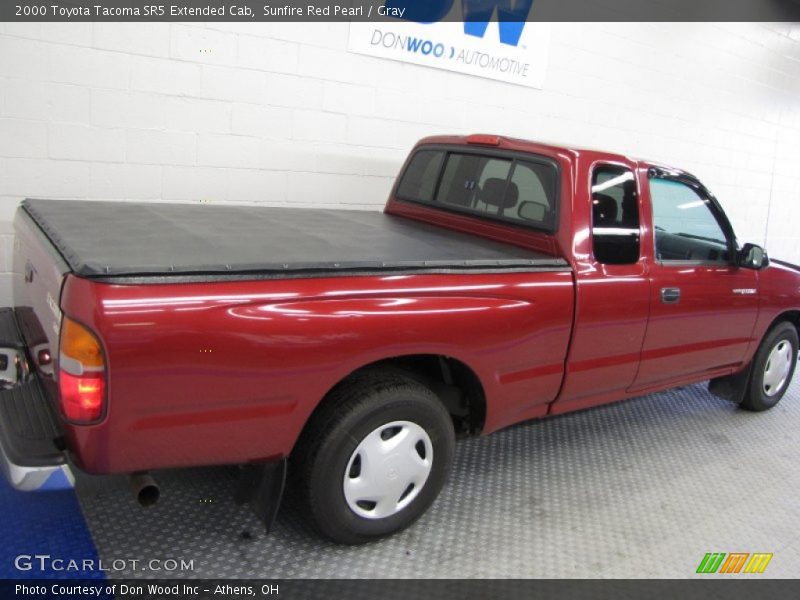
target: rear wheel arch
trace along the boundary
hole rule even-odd
[[[463,361],[449,356],[434,354],[415,354],[395,356],[371,362],[353,370],[338,381],[327,391],[308,416],[305,426],[295,442],[295,448],[317,414],[324,411],[340,389],[353,384],[364,377],[380,377],[382,373],[387,374],[396,373],[411,377],[431,390],[445,407],[453,420],[454,428],[458,436],[478,435],[482,432],[486,419],[487,403],[484,387],[480,379],[473,369]]]

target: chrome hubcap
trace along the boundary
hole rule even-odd
[[[423,428],[411,421],[396,421],[378,427],[364,438],[350,457],[344,474],[343,487],[345,498],[351,510],[361,517],[372,519],[386,518],[400,512],[413,501],[421,491],[430,473],[433,459],[433,447],[429,436]]]
[[[764,394],[771,397],[777,394],[782,390],[786,383],[791,369],[793,357],[792,348],[791,344],[785,340],[781,340],[771,351],[766,364],[763,380],[763,390]]]

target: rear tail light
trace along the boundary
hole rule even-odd
[[[106,395],[106,366],[102,347],[96,336],[86,327],[64,316],[61,330],[59,362],[59,383],[62,412],[67,420],[80,424],[88,424],[99,421],[104,414]]]

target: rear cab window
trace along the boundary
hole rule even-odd
[[[398,184],[396,195],[398,200],[415,202],[442,209],[549,232],[556,230],[558,206],[558,169],[554,161],[546,157],[526,153],[474,150],[460,146],[448,147],[420,148],[412,157]]]

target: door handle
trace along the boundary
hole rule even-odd
[[[680,288],[661,288],[661,297],[662,303],[668,304],[675,303],[679,302],[681,294]]]

